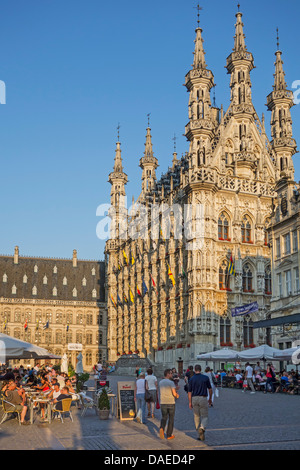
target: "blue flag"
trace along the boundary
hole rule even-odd
[[[144,278],[142,284],[143,291],[143,295],[145,295],[148,291],[148,289],[144,280]]]

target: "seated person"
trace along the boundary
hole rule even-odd
[[[65,386],[68,387],[70,393],[72,394],[76,394],[76,390],[74,389],[70,379],[69,378],[65,380]]]
[[[5,402],[5,409],[8,411],[15,410],[21,412],[20,420],[22,425],[29,424],[29,422],[24,420],[27,412],[27,407],[25,403],[26,397],[24,392],[17,390],[17,386],[14,381],[11,380],[2,390],[5,394],[5,398],[11,405]],[[16,406],[10,406],[14,404]]]
[[[55,405],[54,410],[58,411],[62,411],[62,405],[61,401],[64,399],[71,398],[73,397],[69,394],[69,390],[68,387],[64,386],[61,391],[59,396],[57,398],[53,400],[53,402]]]
[[[12,370],[13,369],[9,367],[9,368],[6,369],[6,373],[0,376],[0,380],[3,381],[15,380],[15,376]]]
[[[57,399],[60,395],[61,394],[60,385],[57,380],[56,383],[53,384],[52,389],[49,394],[48,397],[54,400]]]

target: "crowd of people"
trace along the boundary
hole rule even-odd
[[[193,410],[195,426],[199,440],[205,440],[205,432],[208,422],[208,409],[214,406],[214,398],[219,396],[218,386],[227,378],[233,379],[234,383],[242,389],[243,393],[248,389],[252,395],[259,390],[272,393],[282,391],[292,394],[298,393],[300,378],[296,370],[276,372],[273,364],[267,364],[266,369],[262,368],[259,361],[254,367],[247,362],[244,369],[223,370],[213,371],[210,367],[206,367],[203,373],[200,365],[190,366],[181,377],[184,378],[184,390],[188,396],[188,407]],[[136,420],[140,423],[145,423],[147,418],[154,418],[154,409],[161,409],[159,437],[164,440],[165,432],[167,439],[174,439],[173,431],[174,425],[176,399],[179,398],[179,383],[180,377],[175,368],[165,370],[163,379],[158,381],[152,370],[148,369],[146,373],[142,372],[141,368],[137,366],[136,371],[135,398],[137,411]],[[148,407],[148,415],[146,416],[146,407]]]
[[[293,369],[288,372],[287,370],[277,371],[272,363],[268,363],[264,369],[261,365],[258,361],[253,368],[248,362],[245,366],[245,369],[236,369],[228,371],[220,370],[215,374],[217,381],[226,381],[227,377],[235,379],[233,383],[244,391],[250,389],[252,394],[258,391],[264,391],[264,393],[277,393],[282,391],[287,393],[293,395],[299,392],[300,384],[300,377],[298,371]]]
[[[8,411],[13,410],[20,413],[20,420],[21,424],[30,424],[26,419],[28,407],[28,398],[27,393],[29,389],[32,392],[39,392],[50,400],[53,407],[56,411],[62,411],[62,400],[67,398],[78,399],[76,391],[76,376],[70,377],[65,373],[61,372],[51,364],[43,366],[37,364],[31,368],[24,368],[21,364],[19,368],[13,369],[9,367],[3,370],[0,376],[0,388],[1,398],[5,403],[5,409]],[[45,404],[40,402],[39,406],[41,413],[41,420],[45,421]]]

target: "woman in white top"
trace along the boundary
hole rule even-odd
[[[210,368],[211,367],[206,367],[204,375],[208,376],[209,378],[212,390],[211,404],[208,406],[213,407],[213,403],[216,389],[215,382],[216,382],[216,378],[213,372]],[[209,393],[208,395],[208,400],[209,398]]]
[[[152,416],[152,418],[154,418],[154,414],[155,406],[157,400],[158,384],[156,376],[153,373],[152,369],[148,369],[147,371],[146,382],[146,388],[149,392],[149,400],[147,400],[148,412],[148,417]]]
[[[143,373],[141,374],[140,374],[137,380],[136,379],[134,398],[136,403],[137,414],[136,415],[137,422],[144,424],[146,420],[146,410],[145,393],[146,383],[145,378],[145,374]]]

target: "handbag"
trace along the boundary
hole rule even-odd
[[[146,387],[146,379],[145,381],[145,400],[146,402],[150,402],[152,397],[151,396],[150,392],[149,391]]]
[[[156,409],[160,409],[160,405],[158,395],[157,393],[156,407]]]

